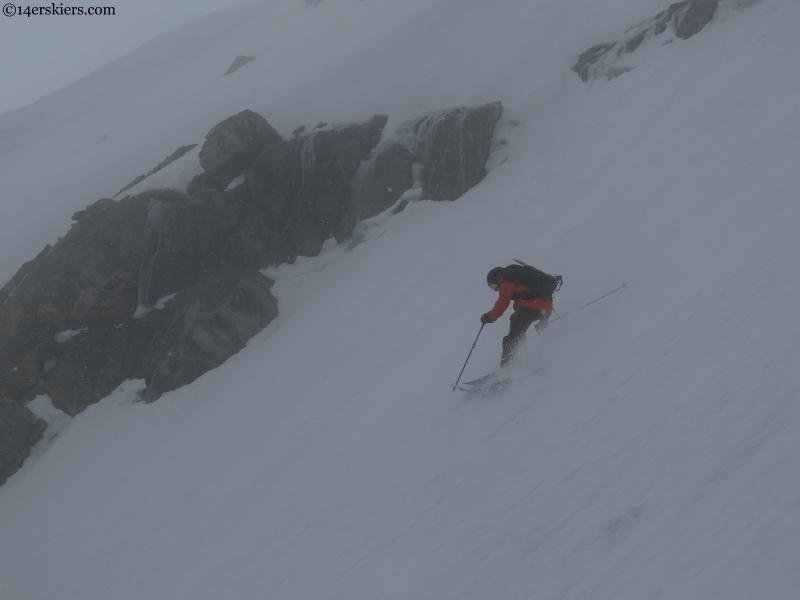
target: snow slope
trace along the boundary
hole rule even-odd
[[[569,69],[577,54],[667,7],[656,1],[409,0],[405,2],[326,0],[316,8],[288,0],[229,11],[181,28],[35,105],[0,117],[2,180],[8,181],[1,237],[4,277],[67,227],[69,212],[116,190],[181,144],[200,141],[210,125],[247,106],[284,131],[316,120],[346,121],[388,111],[394,124],[429,109],[501,99],[506,108],[488,178],[455,203],[417,202],[398,215],[368,222],[364,242],[351,249],[331,244],[321,256],[272,270],[280,317],[226,364],[150,406],[132,402],[136,381],[73,419],[0,490],[0,594],[3,598],[236,599],[485,599],[795,599],[800,591],[800,470],[795,457],[800,439],[800,323],[797,319],[800,125],[797,23],[800,7],[794,0],[728,3],[699,36],[641,50],[633,72],[584,85]],[[511,389],[501,397],[471,400],[449,390],[495,294],[482,283],[487,269],[519,257],[566,278],[555,309],[564,313],[626,281],[628,288],[530,336]],[[506,321],[485,328],[464,376],[471,379],[496,367]],[[260,57],[229,78],[215,79],[235,54],[256,52]]]

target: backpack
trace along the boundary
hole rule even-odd
[[[504,268],[502,277],[508,280],[521,283],[527,288],[528,292],[520,295],[517,299],[528,300],[534,298],[552,299],[553,293],[559,290],[563,282],[561,276],[553,276],[528,265],[513,264]]]

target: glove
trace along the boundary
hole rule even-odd
[[[488,324],[493,322],[490,320],[489,313],[483,313],[485,314],[481,315],[480,320],[482,324]]]
[[[540,332],[544,330],[548,327],[548,323],[547,319],[541,319],[535,324],[535,328],[537,332]]]

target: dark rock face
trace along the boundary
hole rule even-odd
[[[190,186],[191,204],[206,196],[203,207],[198,209],[208,223],[198,242],[215,261],[231,262],[233,256],[237,264],[261,268],[281,262],[291,262],[299,255],[316,256],[328,238],[346,239],[346,217],[348,186],[362,163],[379,141],[388,116],[378,115],[366,122],[337,129],[318,130],[287,142],[277,138],[263,145],[258,153],[236,161],[237,169],[246,168],[246,183],[216,201],[211,199],[229,183],[228,176],[220,177],[219,172],[209,171],[197,177]],[[232,236],[226,233],[235,229],[237,233]],[[198,220],[199,214],[188,218]]]
[[[174,205],[165,218],[162,234],[161,247],[152,279],[152,297],[162,297],[186,289],[194,282],[214,272],[224,269],[238,268],[261,269],[273,264],[279,249],[278,245],[260,207],[246,201],[238,191],[224,192],[213,190],[200,190],[183,202]]]
[[[118,315],[122,323],[115,325],[109,323],[86,328],[50,356],[56,361],[50,371],[42,376],[43,386],[38,390],[50,397],[54,406],[71,416],[78,414],[94,403],[105,397],[126,379],[147,376],[140,363],[144,351],[158,327],[158,321],[163,319],[164,315],[158,314],[147,320],[132,319],[128,315]]]
[[[145,247],[149,203],[155,198],[167,205],[183,200],[183,195],[173,192],[155,192],[144,196],[127,198],[120,202],[104,199],[73,215],[76,222],[64,238],[22,269],[27,272],[8,295],[0,310],[0,393],[23,403],[38,393],[48,393],[57,407],[72,415],[105,396],[125,379],[133,376],[137,360],[154,331],[132,317],[138,306],[140,288],[139,281]],[[62,335],[67,331],[75,332],[73,337]]]
[[[632,69],[629,67],[612,65],[614,59],[633,52],[648,38],[662,34],[672,25],[678,38],[687,39],[700,32],[712,19],[718,6],[718,0],[683,0],[672,5],[642,25],[630,29],[636,32],[621,41],[605,43],[594,46],[579,56],[572,69],[585,81],[597,76],[606,76],[610,79]]]
[[[41,420],[36,418],[26,407],[7,398],[0,398],[0,486],[4,483],[9,476],[19,469],[24,461],[30,455],[30,447],[40,439],[47,425]]]
[[[240,350],[277,315],[277,301],[270,292],[273,282],[258,271],[268,266],[295,260],[298,255],[318,255],[326,239],[347,240],[357,220],[383,211],[411,187],[433,199],[453,200],[484,178],[491,138],[503,106],[498,102],[475,109],[456,109],[408,123],[406,139],[375,152],[388,117],[380,114],[365,122],[334,129],[322,122],[310,132],[285,142],[261,116],[246,110],[211,128],[199,157],[206,172],[194,179],[187,193],[155,190],[120,200],[102,199],[73,215],[74,225],[64,237],[24,265],[0,293],[0,480],[19,467],[45,426],[23,404],[38,394],[48,394],[54,405],[72,417],[109,394],[126,379],[143,378],[146,382],[145,401],[193,381]],[[360,174],[368,173],[368,194],[354,194]],[[235,187],[228,185],[241,174],[244,180]]]
[[[55,352],[55,343],[48,340],[37,345],[30,349],[16,365],[5,373],[0,383],[0,396],[11,397],[16,397],[28,400],[34,396],[35,389],[41,378],[46,362]]]
[[[460,108],[426,116],[405,127],[406,133],[402,139],[376,151],[371,159],[362,165],[348,192],[346,216],[346,231],[350,232],[358,221],[377,215],[396,203],[404,193],[416,186],[420,188],[420,198],[436,200],[454,200],[479,183],[486,175],[485,165],[490,153],[494,130],[504,108],[499,100],[474,109]]]
[[[379,114],[366,123],[339,130],[319,131],[297,139],[292,144],[290,163],[289,184],[292,191],[291,212],[286,225],[288,236],[298,255],[314,256],[319,253],[326,239],[333,237],[340,241],[345,238],[347,228],[345,217],[348,186],[362,162],[377,144],[388,117]]]
[[[163,329],[156,334],[143,359],[143,369],[151,375],[144,399],[150,401],[157,399],[161,394],[191,382],[210,369],[220,365],[244,347],[247,341],[277,316],[277,301],[269,291],[273,281],[257,272],[237,272],[221,271],[197,282],[176,298],[172,317]]]
[[[275,317],[277,304],[269,292],[271,282],[254,270],[268,265],[264,243],[249,225],[262,216],[255,205],[243,202],[236,194],[203,190],[190,199],[176,192],[153,192],[116,202],[102,199],[75,216],[77,222],[58,244],[23,268],[24,275],[15,277],[13,293],[4,290],[7,299],[0,309],[0,393],[22,403],[38,393],[47,393],[56,407],[73,416],[107,395],[127,378],[143,377],[151,384],[156,366],[161,369],[160,385],[148,390],[150,397],[188,382],[219,364],[243,347],[247,340]],[[177,297],[162,310],[150,310],[156,297],[177,292]],[[170,383],[164,383],[164,356],[172,356]]]
[[[0,288],[0,307],[4,304],[11,294],[15,292],[16,288],[39,262],[42,258],[48,254],[52,247],[48,245],[33,259],[23,264],[22,266],[10,281],[2,288]]]
[[[136,272],[141,251],[144,220],[141,199],[116,203],[108,198],[97,202],[72,217],[78,220],[65,237],[53,248],[22,268],[28,272],[8,294],[0,310],[0,378],[20,361],[30,348],[64,330],[77,328],[82,321],[102,321],[108,313],[133,308],[136,303]],[[19,278],[19,272],[9,285]]]
[[[714,15],[718,6],[718,0],[687,0],[673,5],[669,8],[675,16],[675,27],[676,35],[682,39],[686,39],[698,33],[710,22]]]
[[[280,141],[280,136],[262,116],[249,110],[245,110],[223,121],[212,128],[207,135],[199,156],[200,163],[206,173],[214,175],[218,181],[215,187],[224,189],[234,178],[246,171],[256,156],[270,144]]]
[[[573,67],[573,71],[577,73],[583,81],[588,81],[590,77],[590,67],[598,62],[604,56],[610,52],[618,43],[615,42],[596,45],[590,48],[585,52],[579,56],[578,60]]]
[[[420,158],[412,150],[399,143],[392,143],[386,150],[377,155],[371,163],[366,164],[361,177],[356,178],[351,185],[349,193],[349,199],[354,205],[352,217],[352,225],[359,221],[379,214],[396,203],[403,193],[414,186],[413,165]]]
[[[718,6],[718,0],[684,0],[673,4],[665,11],[663,11],[654,17],[648,30],[653,30],[656,36],[666,31],[669,26],[673,24],[677,38],[686,39],[700,32],[712,19]]]
[[[419,135],[420,142],[418,148],[422,155],[424,168],[422,181],[423,185],[423,197],[438,200],[454,200],[483,180],[486,175],[485,165],[490,153],[491,141],[495,126],[501,115],[503,106],[500,102],[494,102],[473,110],[461,109],[449,113],[439,119],[426,119],[418,122],[415,128]]]

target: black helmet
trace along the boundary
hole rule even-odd
[[[499,266],[490,270],[487,276],[487,285],[499,285],[499,280],[505,268]]]

